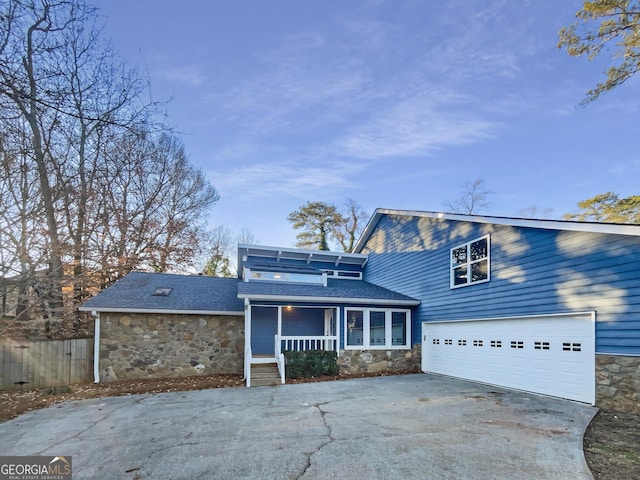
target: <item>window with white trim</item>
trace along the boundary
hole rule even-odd
[[[331,270],[323,269],[321,270],[326,273],[330,277],[335,277],[343,279],[349,279],[362,280],[362,272],[360,271]]]
[[[245,278],[251,281],[273,281],[277,282],[319,284],[324,284],[326,287],[326,279],[324,275],[287,272],[261,271],[246,269]]]
[[[450,250],[450,284],[451,288],[457,288],[469,285],[486,282],[490,280],[490,235],[485,236],[458,246]]]
[[[347,308],[345,318],[345,349],[405,349],[411,347],[410,342],[411,315],[410,310],[403,309],[363,308]]]

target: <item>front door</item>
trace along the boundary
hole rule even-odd
[[[251,348],[253,356],[260,355],[275,355],[274,348],[274,337],[278,331],[278,307],[273,307],[253,306],[251,312]]]

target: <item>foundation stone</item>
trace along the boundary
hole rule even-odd
[[[341,373],[349,374],[372,373],[411,371],[419,372],[421,363],[421,344],[415,344],[411,350],[341,350],[338,359],[338,363]]]
[[[100,368],[101,381],[107,382],[121,379],[144,378],[181,377],[201,374],[241,374],[243,370],[244,330],[244,316],[216,316],[161,314],[101,313]]]
[[[631,413],[640,414],[640,357],[605,355],[596,355],[596,405],[601,408],[609,410]]]

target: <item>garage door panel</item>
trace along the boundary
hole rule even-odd
[[[572,399],[593,404],[595,399],[595,332],[592,314],[570,314],[544,317],[516,317],[505,319],[423,323],[423,370],[508,387]]]

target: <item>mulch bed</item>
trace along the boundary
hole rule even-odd
[[[640,415],[636,414],[623,413],[601,410],[596,415],[586,431],[583,442],[583,448],[586,460],[593,475],[596,480],[633,480],[640,479]]]

